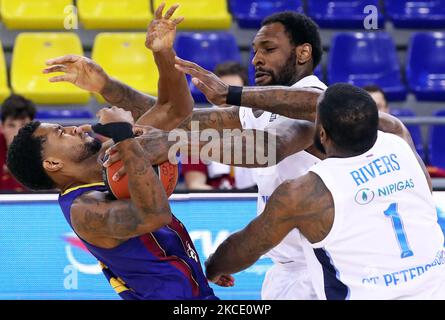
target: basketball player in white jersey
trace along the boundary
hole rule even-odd
[[[309,17],[291,12],[284,12],[272,15],[263,21],[263,26],[257,34],[253,43],[253,47],[255,55],[252,62],[255,67],[255,80],[257,86],[278,85],[296,88],[306,88],[320,94],[326,89],[326,85],[313,75],[313,71],[320,61],[322,53],[320,37],[317,26]],[[267,253],[274,263],[273,267],[267,272],[263,283],[261,295],[262,299],[307,299],[317,299],[309,275],[300,238],[299,232],[296,228],[278,245]],[[253,177],[258,187],[257,215],[263,211],[268,199],[279,185],[286,180],[296,178],[304,174],[320,160],[314,155],[303,150],[286,158],[275,166],[253,169]],[[275,128],[286,128],[296,121],[272,112],[239,107],[239,119],[244,130],[258,130],[265,131]],[[187,73],[191,64],[183,60],[177,59],[179,69]],[[286,61],[283,68],[277,72],[273,69],[274,63],[281,63]],[[280,60],[274,60],[274,52],[281,52]],[[202,88],[203,83],[195,82],[198,88]]]
[[[320,98],[317,109],[315,144],[328,157],[300,178],[284,182],[272,195],[263,213],[241,231],[230,236],[207,262],[207,275],[212,282],[224,274],[233,274],[250,266],[263,254],[281,242],[295,227],[311,244],[319,263],[310,268],[318,295],[329,299],[445,299],[445,253],[443,249],[444,237],[437,221],[437,215],[431,191],[431,180],[422,161],[416,152],[409,133],[400,121],[388,115],[385,119],[392,119],[392,126],[397,135],[378,131],[379,117],[376,104],[364,90],[345,84],[337,84],[330,87]]]

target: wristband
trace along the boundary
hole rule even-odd
[[[242,93],[243,87],[235,86],[229,86],[226,102],[228,105],[237,106],[241,106]]]
[[[94,132],[109,138],[112,138],[115,143],[117,143],[130,138],[134,137],[134,135],[131,124],[127,122],[113,122],[115,123],[102,124],[98,123],[92,126],[92,129]]]

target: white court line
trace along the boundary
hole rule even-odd
[[[188,194],[174,194],[168,199],[175,201],[200,200],[207,200],[228,199],[232,200],[239,199],[257,199],[257,193],[190,193]],[[12,194],[8,195],[0,195],[0,203],[13,202],[33,202],[58,201],[58,194]]]

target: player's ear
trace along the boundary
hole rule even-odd
[[[320,127],[320,135],[319,133],[320,140],[322,144],[325,144],[327,139],[327,135],[325,130],[321,125]]]
[[[62,169],[63,167],[63,163],[60,159],[52,157],[49,157],[43,160],[43,166],[46,171],[51,172],[56,172]]]
[[[298,64],[301,65],[305,64],[311,60],[312,56],[312,46],[309,44],[307,42],[296,47],[296,55]]]

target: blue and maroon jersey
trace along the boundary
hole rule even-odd
[[[97,247],[85,241],[79,237],[88,249],[99,261],[104,274],[113,288],[123,299],[130,300],[150,299],[157,300],[168,300],[218,299],[213,293],[203,272],[196,250],[190,237],[184,225],[174,216],[172,222],[168,225],[153,232],[129,239],[115,248],[107,249]],[[87,192],[95,191],[106,192],[107,190],[103,183],[97,183],[69,189],[59,196],[59,204],[68,222],[72,228],[70,212],[72,204],[76,198]]]

